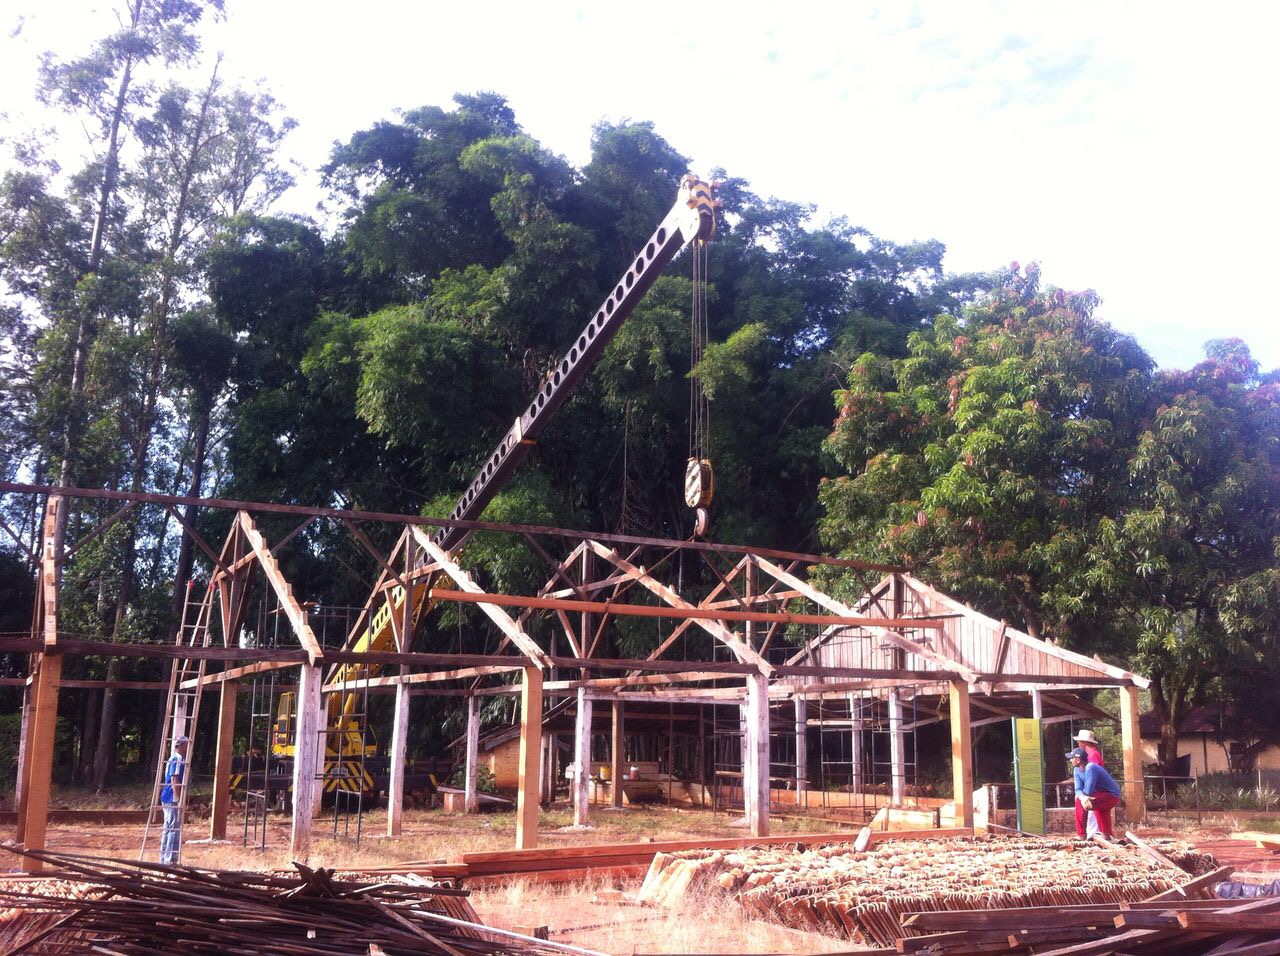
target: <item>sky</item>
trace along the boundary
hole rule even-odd
[[[1202,357],[1205,340],[1243,337],[1264,369],[1280,367],[1280,306],[1265,293],[1280,257],[1276,119],[1280,61],[1271,48],[1280,30],[1280,3],[959,2],[593,3],[561,1],[457,3],[330,0],[226,0],[226,19],[207,30],[206,50],[224,52],[223,77],[264,84],[300,124],[284,148],[300,164],[298,185],[281,208],[311,214],[320,195],[316,173],[332,144],[405,108],[450,104],[453,93],[491,90],[504,94],[527,133],[578,166],[588,161],[592,126],[599,121],[647,120],[704,175],[715,166],[749,181],[757,194],[817,205],[816,224],[836,215],[892,241],[940,239],[949,271],[988,270],[1038,260],[1046,283],[1069,289],[1094,288],[1103,298],[1098,314],[1135,338],[1163,367],[1187,367]],[[112,14],[114,4],[97,0],[0,0],[0,108],[14,125],[40,118],[31,96],[37,55],[48,48],[66,57],[84,51]],[[75,135],[59,141],[74,166]]]

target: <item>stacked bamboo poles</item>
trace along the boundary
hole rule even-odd
[[[1103,844],[1014,838],[886,842],[859,854],[848,844],[802,851],[780,847],[705,852],[691,851],[656,855],[639,895],[643,901],[669,904],[692,890],[714,888],[735,896],[749,913],[776,919],[798,928],[846,935],[856,942],[888,947],[905,934],[901,926],[902,914],[940,910],[974,910],[994,907],[1059,906],[1140,901],[1177,885],[1177,872],[1122,848]]]
[[[290,876],[210,870],[30,851],[58,876],[85,888],[81,896],[61,895],[47,877],[35,885],[0,886],[0,905],[43,921],[39,933],[5,953],[56,954],[91,951],[129,956],[164,953],[219,954],[261,954],[265,956],[332,956],[371,953],[460,956],[499,956],[505,954],[600,956],[590,950],[551,943],[481,925],[463,890],[394,881],[375,884],[346,883],[333,879],[333,871],[296,865],[299,873]]]

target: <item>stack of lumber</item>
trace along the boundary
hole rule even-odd
[[[846,935],[857,943],[888,946],[904,935],[900,921],[906,914],[929,911],[963,911],[1005,907],[1060,907],[1140,901],[1176,886],[1186,876],[1170,864],[1112,844],[1006,837],[1002,838],[888,841],[859,852],[849,843],[798,851],[782,847],[664,853],[655,857],[639,895],[646,903],[671,903],[692,892],[725,892],[737,898],[747,911],[803,929]]]
[[[0,906],[8,906],[13,924],[33,917],[41,922],[34,934],[27,926],[24,940],[5,953],[63,954],[93,951],[128,956],[159,953],[258,954],[265,956],[327,956],[381,953],[465,956],[574,953],[580,956],[599,956],[590,951],[482,926],[463,890],[390,881],[372,885],[335,881],[332,871],[295,864],[298,872],[290,876],[209,870],[32,851],[24,853],[54,868],[49,877],[33,883],[13,881],[0,885]],[[67,894],[49,885],[60,878],[81,889]]]
[[[925,931],[929,934],[900,938],[895,946],[898,952],[908,954],[1002,953],[1029,950],[1049,956],[1100,956],[1107,953],[1177,954],[1184,956],[1264,956],[1280,952],[1280,899],[1239,902],[1191,898],[1195,886],[1187,884],[1184,898],[1168,893],[1149,901],[1118,906],[1100,905],[1035,909],[992,909],[976,911],[925,912],[907,914],[903,921],[908,929]],[[1217,872],[1192,882],[1221,878]]]
[[[564,882],[580,880],[587,876],[616,878],[643,877],[657,854],[691,850],[715,849],[719,850],[761,846],[814,847],[849,841],[849,832],[762,837],[693,839],[620,844],[605,844],[521,850],[466,853],[456,862],[409,861],[376,868],[362,868],[358,874],[372,876],[411,874],[431,879],[456,881],[476,885],[520,879],[541,882]],[[966,829],[873,833],[870,838],[872,843],[929,835],[952,836],[971,836],[973,831]]]

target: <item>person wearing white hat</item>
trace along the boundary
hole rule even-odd
[[[1085,751],[1087,755],[1087,763],[1104,766],[1104,760],[1096,736],[1091,730],[1083,729],[1073,736],[1072,741]],[[1086,826],[1086,836],[1091,839],[1099,830],[1096,813],[1091,809],[1085,808]],[[1081,808],[1077,806],[1077,816],[1079,816]],[[1077,804],[1081,801],[1077,792]]]
[[[179,735],[173,742],[173,752],[165,765],[164,782],[160,796],[163,815],[160,862],[164,864],[175,864],[179,862],[182,822],[182,789],[185,785],[185,769],[189,740],[185,735]]]

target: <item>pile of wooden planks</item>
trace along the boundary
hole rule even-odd
[[[431,879],[455,881],[475,885],[519,879],[540,882],[566,882],[580,880],[586,877],[637,878],[646,875],[656,854],[699,849],[723,849],[778,845],[792,847],[813,847],[847,842],[852,836],[847,832],[757,837],[692,839],[619,844],[605,844],[507,851],[464,853],[458,862],[409,861],[377,868],[363,868],[358,872],[365,876],[411,874]],[[934,835],[950,837],[972,836],[972,829],[956,829],[873,833],[870,838],[872,843]]]
[[[1041,956],[1102,956],[1109,953],[1179,954],[1185,956],[1266,956],[1280,952],[1280,899],[1232,902],[1197,897],[1231,872],[1229,866],[1146,901],[1131,904],[920,912],[905,915],[903,929],[927,933],[897,939],[896,952],[907,954],[982,954],[1032,951]]]
[[[661,904],[703,891],[727,893],[737,898],[750,914],[778,920],[801,929],[846,935],[857,943],[890,946],[906,934],[900,921],[909,914],[927,911],[968,911],[994,908],[1054,907],[1135,902],[1174,887],[1186,876],[1168,862],[1139,855],[1132,850],[1109,844],[1013,837],[896,841],[880,843],[861,853],[848,844],[797,851],[784,847],[663,853],[656,856],[639,895],[643,901]]]
[[[129,956],[160,953],[249,954],[268,956],[329,956],[382,953],[430,956],[492,956],[512,954],[600,956],[592,952],[481,925],[463,890],[407,881],[360,884],[334,880],[333,871],[301,866],[293,876],[206,870],[26,850],[54,871],[38,881],[0,883],[0,907],[8,907],[6,953],[64,954],[94,951]],[[59,881],[75,887],[75,892],[61,892]]]

